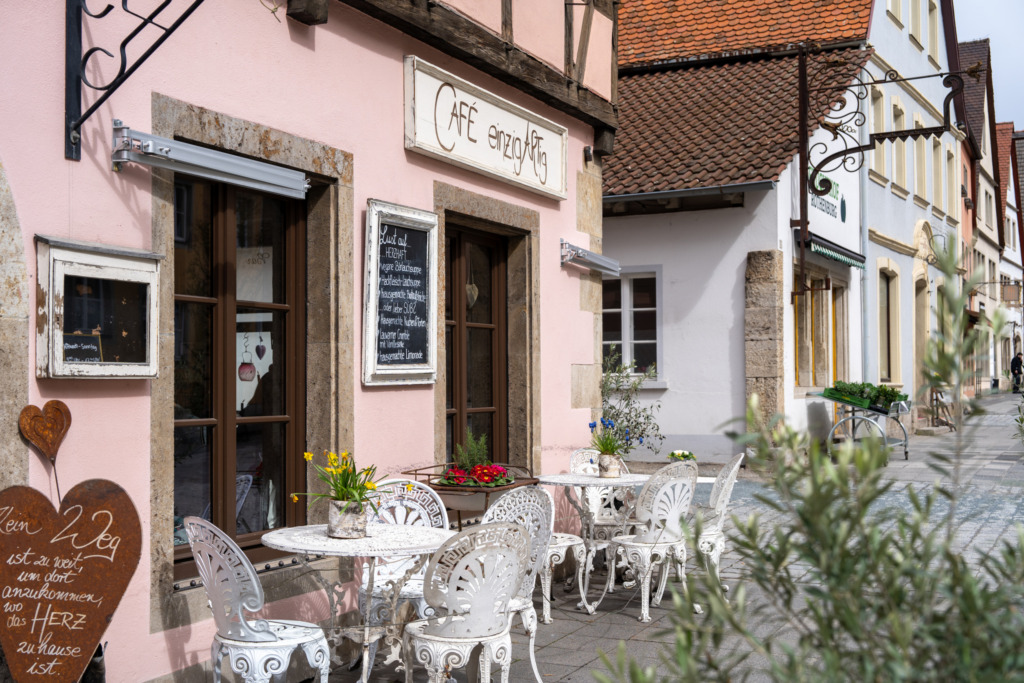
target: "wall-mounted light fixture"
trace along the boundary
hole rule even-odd
[[[560,243],[560,256],[562,265],[570,264],[576,265],[616,277],[620,276],[620,263],[616,260],[596,253],[569,243],[562,239]]]
[[[119,172],[124,162],[134,162],[257,190],[303,200],[310,183],[303,172],[175,140],[160,137],[130,129],[119,120],[115,119],[113,125],[112,169]]]

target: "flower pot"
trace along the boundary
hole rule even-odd
[[[366,526],[367,522],[365,513],[358,504],[350,501],[341,501],[331,499],[329,503],[327,533],[331,538],[342,538],[347,539],[366,537]]]
[[[598,457],[599,478],[620,478],[622,461],[620,456],[616,454],[605,454],[601,453]]]

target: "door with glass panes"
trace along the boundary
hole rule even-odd
[[[305,278],[304,215],[302,202],[217,183],[180,177],[175,181],[174,327],[174,510],[176,558],[181,565],[191,559],[181,520],[191,514],[213,521],[256,559],[265,554],[258,540],[264,530],[304,522],[304,509],[287,495],[306,488],[302,456],[304,441],[304,336]]]
[[[507,246],[504,239],[493,235],[448,227],[445,236],[446,286],[445,318],[446,322],[446,440],[448,456],[453,453],[457,444],[465,445],[467,428],[475,439],[486,436],[490,457],[494,462],[507,463],[507,404],[506,265]]]

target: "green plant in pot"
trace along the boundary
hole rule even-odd
[[[623,449],[624,442],[629,440],[628,427],[625,431],[624,437],[617,432],[614,422],[602,417],[599,422],[593,422],[589,424],[592,434],[591,446],[599,453],[598,461],[599,471],[599,476],[605,478],[615,478],[620,476],[622,463],[621,456]]]

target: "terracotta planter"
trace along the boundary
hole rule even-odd
[[[598,456],[599,478],[616,478],[620,477],[622,464],[621,457],[616,454],[601,454]]]
[[[327,532],[329,537],[349,539],[366,537],[366,513],[357,504],[347,501],[329,500]]]

